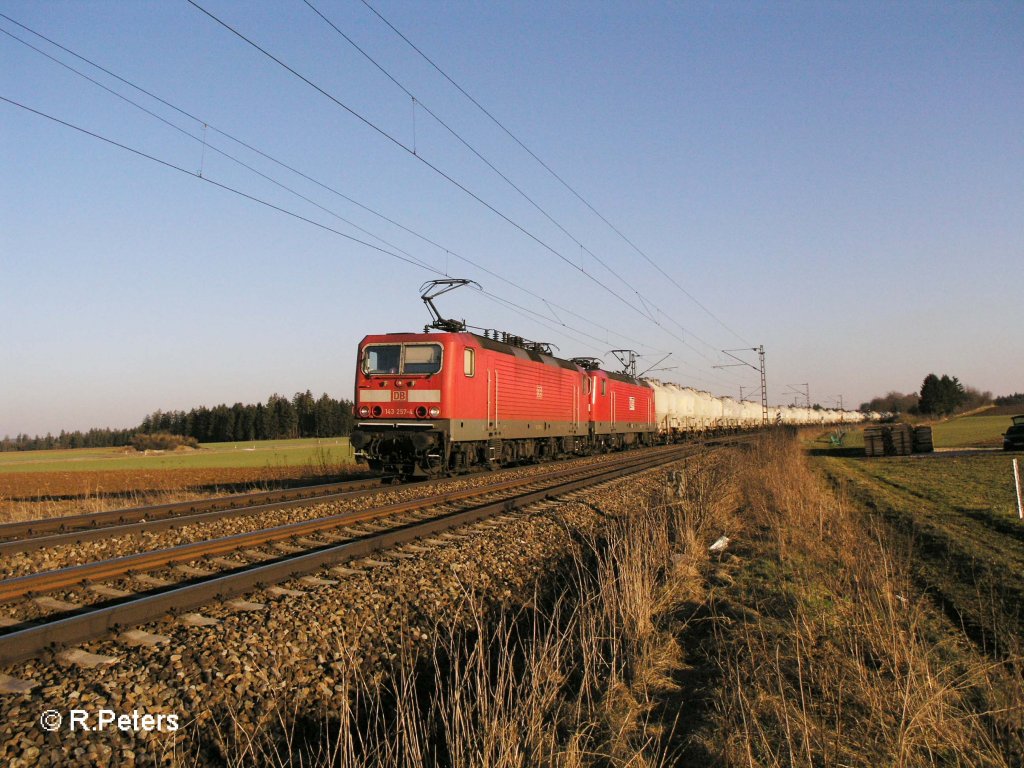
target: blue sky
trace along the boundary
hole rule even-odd
[[[358,0],[314,0],[314,5],[540,206],[556,225],[472,154],[302,2],[196,1],[529,231],[543,246],[186,2],[2,2],[1,12],[199,118],[198,123],[126,87],[2,18],[1,27],[151,109],[193,137],[171,128],[14,40],[0,34],[0,95],[159,158],[190,173],[173,170],[0,102],[0,295],[5,321],[0,343],[0,434],[136,424],[150,410],[261,400],[272,392],[351,395],[356,343],[366,333],[417,329],[428,319],[417,292],[429,272],[206,183],[197,174],[364,240],[342,217],[443,273],[474,279],[527,314],[466,289],[438,302],[452,316],[555,343],[564,356],[607,355],[612,348],[638,347],[647,366],[671,351],[664,378],[735,397],[758,383],[753,369],[716,369],[722,350],[765,344],[770,401],[792,402],[790,387],[809,383],[812,399],[829,406],[840,393],[849,407],[890,389],[915,390],[932,370],[1001,395],[1024,388],[1024,6],[1018,3],[426,3],[373,0],[373,5],[691,295],[685,295],[462,96]],[[426,242],[223,137],[228,133],[434,242]],[[216,153],[227,152],[310,199],[304,201]],[[506,284],[451,254],[462,255],[518,285]]]

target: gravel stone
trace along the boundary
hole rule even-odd
[[[54,765],[116,764],[145,766],[168,765],[168,756],[193,754],[200,743],[216,752],[230,723],[247,730],[276,724],[279,711],[330,711],[345,690],[336,682],[343,669],[355,662],[370,676],[383,674],[391,660],[416,647],[428,647],[438,628],[461,621],[470,596],[494,604],[526,602],[563,563],[571,544],[571,532],[601,526],[607,516],[629,514],[667,486],[667,466],[531,506],[432,540],[402,547],[402,552],[416,556],[395,558],[383,551],[369,568],[338,566],[280,585],[282,597],[265,601],[260,610],[239,607],[239,601],[203,605],[201,613],[154,622],[139,629],[166,637],[168,642],[157,647],[142,645],[129,650],[112,638],[89,644],[91,653],[120,656],[112,666],[62,666],[47,657],[0,669],[0,673],[37,684],[30,692],[0,696],[0,754],[9,764],[28,764],[44,755]],[[71,563],[226,534],[342,511],[340,504],[319,504],[306,508],[275,511],[146,536],[95,542],[52,557]],[[88,739],[61,738],[48,745],[37,718],[46,709],[66,710],[73,707],[94,710],[105,706],[121,713],[176,714],[184,726],[174,733],[93,732]],[[491,482],[493,474],[458,479],[436,486],[437,493]],[[414,486],[381,490],[374,503],[399,500],[423,493]],[[28,556],[5,570],[27,572],[38,569],[39,560]],[[251,606],[270,589],[241,597]]]

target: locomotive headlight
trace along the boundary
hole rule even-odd
[[[431,418],[437,418],[440,414],[440,408],[435,406],[429,409],[428,413]]]
[[[359,407],[358,412],[359,417],[365,418],[370,415],[370,410],[369,406],[364,405]]]

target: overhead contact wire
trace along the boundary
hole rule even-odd
[[[401,141],[369,120],[249,38],[193,0],[185,0],[208,17],[320,93],[397,146],[487,208],[567,264],[578,271],[629,308],[646,319],[650,320],[665,332],[709,362],[714,362],[680,336],[651,318],[647,314],[597,278],[576,265],[568,258],[506,215],[442,170],[422,157]]]
[[[651,349],[647,344],[602,325],[570,309],[548,300],[531,290],[446,247],[284,162],[178,106],[156,94],[0,12],[0,17],[34,35],[59,49],[184,116],[257,154],[435,247],[441,249],[487,274],[547,304],[552,304],[567,313],[601,330],[644,348]],[[210,144],[212,150],[330,215],[407,256],[403,261],[421,267],[435,275],[441,272],[404,250],[262,172],[234,156]],[[141,105],[7,31],[0,31],[31,49],[197,142],[206,142]],[[363,241],[222,184],[211,182],[216,185],[355,241],[359,244]],[[536,322],[540,314],[497,296],[492,297],[510,308],[517,308],[531,314]],[[596,341],[605,341],[558,319],[558,327],[572,330]],[[185,169],[168,164],[176,169],[204,180],[208,180]],[[150,157],[130,147],[111,142],[129,151]],[[380,252],[402,258],[384,249],[376,248]],[[81,129],[104,141],[111,141]],[[155,158],[150,158],[157,162],[166,162]],[[69,123],[64,124],[77,129]]]
[[[88,75],[65,63],[7,31],[0,27],[0,32],[14,39],[57,64],[65,68],[114,96],[185,136],[203,144],[204,150],[208,149],[228,159],[258,176],[350,226],[366,235],[379,241],[427,267],[426,263],[394,244],[384,239],[292,188],[264,173],[234,156],[220,149],[133,100],[99,82]]]
[[[189,170],[94,132],[0,95],[0,100],[34,114],[163,166],[232,193],[249,200],[362,245],[410,264],[441,275],[440,271],[394,252],[390,251],[299,214],[225,184],[218,182]]]
[[[185,1],[295,76],[379,134],[471,197],[545,249],[582,274],[631,309],[645,317],[644,313],[619,294],[592,275],[577,267],[573,262],[558,251],[489,203],[453,177],[415,152],[407,145],[353,109],[221,19],[192,0]]]
[[[222,130],[146,89],[36,31],[0,13],[1,17],[124,84],[146,95],[182,115],[200,124],[274,163],[290,171],[433,246],[522,292],[620,338],[636,344],[644,343],[602,325],[568,308],[549,301],[537,293],[466,257],[436,242],[430,238],[396,221],[272,156],[239,138]],[[7,31],[0,29],[5,34],[24,45],[172,128],[199,142],[197,137],[141,105]],[[412,255],[296,191],[277,181],[231,155],[211,146],[214,150],[256,174],[385,244],[414,259]],[[589,335],[559,320],[560,326]],[[438,273],[424,262],[420,266]]]
[[[343,193],[335,188],[322,182],[294,167],[274,157],[245,141],[211,124],[199,117],[165,99],[153,92],[121,76],[107,68],[82,55],[41,33],[0,12],[0,17],[34,35],[70,55],[80,60],[129,87],[134,89],[142,93],[167,107],[172,110],[200,124],[238,144],[281,167],[334,194],[368,212],[435,247],[444,250],[459,259],[496,278],[517,289],[542,301],[547,301],[534,292],[500,275],[468,258],[448,249],[426,236],[404,225]],[[195,140],[199,140],[194,135],[167,121],[144,107],[99,83],[93,79],[35,47],[18,37],[10,33],[5,31],[10,37],[43,55],[55,62],[65,67],[107,91],[130,103],[164,123],[177,130],[186,134]],[[237,163],[283,188],[330,214],[349,224],[359,230],[392,247],[393,247],[415,260],[403,259],[408,262],[421,266],[416,259],[405,251],[394,246],[378,236],[373,234],[335,213],[314,202],[292,189],[270,178],[234,157],[220,150],[215,150]],[[557,304],[553,304],[564,311],[607,332],[624,339],[631,343],[640,344],[643,343],[638,341],[613,330],[595,323],[582,315]],[[584,272],[589,277],[629,306],[636,311],[636,308],[613,291]],[[231,30],[258,49],[262,51],[262,49],[233,30]],[[297,214],[282,209],[281,211],[297,217]],[[430,271],[436,273],[438,272],[432,267],[423,266]],[[389,136],[387,137],[397,143],[408,151],[406,147]],[[562,326],[566,328],[572,328],[574,327],[562,322]],[[195,175],[185,169],[177,169],[192,175]],[[680,324],[676,323],[685,334],[686,330]],[[214,19],[226,27],[228,26],[218,19]],[[324,226],[316,222],[307,220],[318,226]],[[125,149],[135,152],[131,147],[125,147]],[[564,260],[566,259],[556,252],[554,253]],[[304,80],[300,74],[296,73],[294,74]],[[351,237],[343,233],[337,232],[343,236]],[[315,84],[309,83],[315,88],[319,89]],[[363,242],[355,238],[351,238],[358,242]],[[692,345],[683,343],[692,349]],[[386,253],[388,252],[383,249],[377,249]],[[156,162],[164,162],[155,158]],[[282,63],[281,65],[288,69],[288,67]],[[570,261],[570,266],[576,267]],[[707,360],[704,354],[700,356]],[[671,334],[678,339],[680,338],[674,334]],[[208,15],[213,16],[201,8]],[[270,54],[266,54],[276,61]],[[443,172],[437,170],[443,176]],[[640,314],[646,317],[641,311]],[[402,86],[396,82],[396,85]],[[239,191],[238,194],[244,194]],[[573,329],[579,332],[579,329]],[[661,324],[657,324],[662,328]],[[105,140],[101,137],[96,137]]]
[[[669,316],[640,293],[631,283],[585,245],[519,186],[491,162],[460,134],[432,110],[384,67],[335,24],[309,0],[302,1],[322,20],[392,82],[397,87],[447,131],[459,142],[511,187],[551,223],[625,286],[635,294],[643,308],[642,314],[650,321],[664,330],[664,327],[650,310],[650,306],[665,317]],[[682,338],[666,330],[672,336],[699,354],[702,354]],[[579,271],[586,273],[580,266]]]
[[[21,103],[0,94],[0,100],[28,112],[167,168],[181,173],[298,220],[419,268],[438,276],[444,276],[441,271],[424,263],[416,261],[343,232],[228,185],[224,184],[142,151]],[[488,297],[501,303],[538,317],[540,315],[507,299],[485,291]],[[562,323],[562,327],[598,341],[604,341],[570,325]],[[616,335],[622,335],[611,330]]]
[[[497,118],[459,84],[366,0],[361,0],[366,7],[428,63],[434,69],[493,122],[521,148],[528,154],[625,242],[703,311],[731,334],[745,344],[753,346],[751,342],[747,341],[681,285],[669,274],[609,220],[541,158],[528,147]]]
[[[68,48],[48,37],[1,13],[0,17],[12,23],[76,58],[92,66],[122,83],[144,94],[184,116],[202,125],[275,164],[326,190],[435,247],[444,251],[444,247],[425,236],[407,227],[336,189],[312,177],[237,137],[209,123],[154,93],[128,80],[95,62]],[[16,36],[11,36],[20,41]],[[40,50],[31,46],[35,50]]]
[[[504,181],[559,230],[640,298],[644,302],[643,297],[627,280],[588,248],[524,190],[499,169],[469,142],[396,78],[390,72],[336,25],[309,0],[302,0],[309,8],[404,93],[460,143]],[[660,326],[649,311],[647,317]]]

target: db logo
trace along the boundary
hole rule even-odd
[[[393,390],[392,397],[393,401],[403,401],[407,400],[407,392],[403,390]]]

